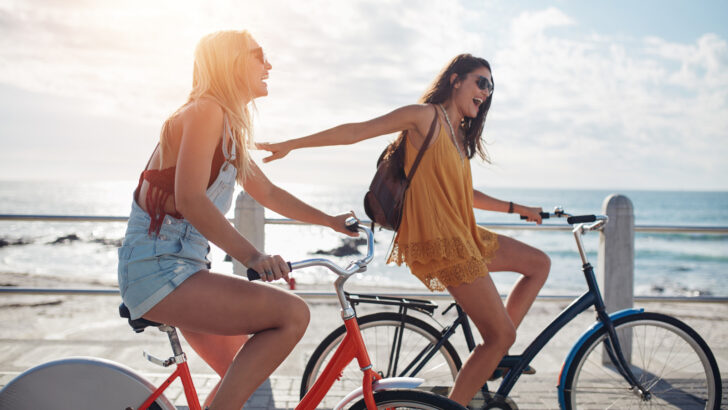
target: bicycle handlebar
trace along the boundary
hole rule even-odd
[[[540,215],[542,219],[549,219],[552,214],[547,212],[539,212]],[[520,219],[522,220],[526,220],[527,218],[528,217],[524,215],[520,215]]]
[[[560,207],[555,207],[553,212],[540,212],[541,219],[560,218],[567,217],[567,223],[571,225],[596,222],[594,224],[584,227],[584,229],[589,230],[597,229],[607,223],[608,217],[604,215],[597,215],[593,214],[587,215],[572,215],[566,212]],[[527,220],[526,216],[521,215],[520,219]]]
[[[365,257],[358,260],[352,261],[345,267],[340,266],[328,259],[320,258],[310,259],[294,262],[287,262],[288,266],[292,270],[315,266],[324,266],[341,277],[347,278],[355,273],[364,271],[373,258],[373,234],[370,229],[359,224],[355,218],[351,217],[345,221],[347,229],[353,232],[360,231],[365,232],[367,239],[367,253]],[[247,276],[250,281],[261,279],[259,273],[250,267],[247,271]]]

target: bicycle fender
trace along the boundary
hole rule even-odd
[[[582,345],[588,338],[603,327],[603,323],[600,321],[596,321],[591,327],[584,332],[573,346],[562,365],[559,378],[559,382],[557,386],[558,390],[558,396],[560,408],[565,408],[565,394],[564,387],[567,374],[566,370],[570,367],[577,352]],[[630,308],[611,313],[609,316],[613,321],[624,317],[644,312],[644,308]]]
[[[0,408],[25,409],[31,410],[63,407],[77,409],[120,408],[129,407],[129,403],[141,404],[156,388],[143,377],[127,366],[105,359],[90,357],[71,357],[45,363],[27,370],[8,383],[0,392]],[[163,394],[155,401],[165,409],[175,409],[175,407]]]
[[[384,378],[373,382],[373,391],[395,389],[412,389],[417,387],[423,383],[425,379],[410,377],[394,377],[390,378]],[[363,397],[363,388],[359,387],[348,394],[334,407],[334,410],[339,410],[349,403],[362,397]]]

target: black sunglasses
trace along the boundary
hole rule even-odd
[[[487,78],[483,76],[478,76],[476,83],[478,87],[482,90],[488,89],[491,95],[494,89],[494,84]]]
[[[261,64],[265,64],[263,65],[269,64],[269,62],[262,48],[263,47],[259,47],[250,51],[250,52],[255,58],[259,60]]]

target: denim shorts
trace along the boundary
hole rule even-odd
[[[187,220],[174,218],[169,215],[165,216],[159,234],[148,234],[150,216],[133,201],[132,210],[123,244],[118,250],[119,258],[118,273],[119,287],[123,301],[130,311],[132,319],[140,318],[170,293],[185,280],[200,271],[210,268],[210,262],[207,258],[210,249],[208,241]]]

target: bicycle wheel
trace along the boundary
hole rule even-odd
[[[0,392],[0,409],[27,410],[45,409],[50,410],[72,409],[79,410],[116,409],[138,408],[156,389],[152,384],[129,368],[110,361],[94,358],[71,358],[49,362],[28,370],[9,382]],[[152,410],[173,410],[177,409],[164,396],[160,396],[150,408]]]
[[[631,342],[632,346],[631,369],[644,388],[650,391],[651,399],[644,402],[638,394],[629,389],[629,385],[605,355],[606,328],[602,328],[589,337],[580,347],[567,371],[565,382],[565,404],[567,409],[641,408],[710,409],[719,409],[721,398],[721,384],[720,375],[714,356],[705,342],[694,330],[684,323],[672,317],[660,314],[644,312],[619,318],[614,323],[621,345]]]
[[[417,370],[441,337],[441,333],[427,323],[415,317],[401,315],[394,312],[380,312],[358,318],[359,327],[375,371],[384,377],[405,376],[424,378],[426,386],[452,386],[455,378],[461,366],[460,358],[452,345],[447,341],[425,362],[421,369]],[[317,347],[306,365],[302,380],[300,392],[301,398],[305,395],[333,355],[345,335],[345,326],[342,325],[327,336],[321,344]],[[362,384],[362,374],[355,360],[343,372],[339,381],[332,387],[344,395]],[[401,339],[399,351],[394,348]]]
[[[464,407],[445,397],[429,393],[416,390],[387,390],[374,393],[374,398],[378,409],[412,409],[433,410],[437,409],[452,410],[465,409]],[[363,398],[350,408],[350,410],[363,410],[367,408]]]

